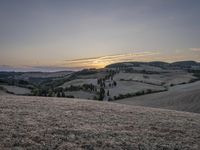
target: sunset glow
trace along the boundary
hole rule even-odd
[[[170,62],[180,60],[191,60],[200,61],[200,21],[199,17],[200,11],[200,2],[194,0],[190,1],[184,0],[169,1],[159,0],[103,0],[99,1],[95,0],[75,0],[62,0],[54,1],[48,0],[40,1],[42,0],[24,1],[25,0],[12,1],[2,0],[0,3],[0,68],[20,68],[24,69],[50,68],[67,69],[88,68],[92,67],[96,68],[100,68],[112,63],[126,61],[155,61],[157,60]]]

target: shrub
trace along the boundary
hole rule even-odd
[[[71,98],[76,98],[72,95],[67,95],[64,97]]]

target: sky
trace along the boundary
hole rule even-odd
[[[25,70],[57,70],[87,68],[100,68],[111,63],[126,61],[164,61],[171,62],[181,60],[191,60],[200,61],[200,0],[0,0],[0,70],[24,69]]]

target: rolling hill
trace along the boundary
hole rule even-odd
[[[171,63],[164,62],[160,61],[154,61],[150,62],[122,62],[111,64],[106,66],[106,68],[110,68],[127,67],[136,67],[144,65],[150,66],[159,67],[167,69],[173,68],[175,67],[181,69],[190,69],[194,67],[198,67],[199,70],[200,68],[200,63],[195,61],[179,61]]]
[[[149,108],[123,105],[105,102],[100,102],[88,100],[82,100],[62,98],[29,97],[21,96],[0,96],[0,149],[84,149],[90,150],[97,149],[105,149],[109,150],[114,149],[130,149],[151,150],[155,149],[164,150],[180,150],[184,149],[191,150],[199,150],[200,146],[200,114]]]
[[[157,93],[146,95],[136,97],[128,98],[120,100],[114,101],[114,102],[123,104],[139,106],[143,106],[168,109],[183,111],[191,112],[200,113],[200,81],[197,81],[197,82],[186,84],[179,85],[172,87],[167,91],[159,93]]]

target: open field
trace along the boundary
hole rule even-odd
[[[169,91],[141,96],[124,99],[115,101],[113,102],[131,105],[145,106],[150,107],[162,108],[169,109],[185,111],[192,112],[200,113],[200,81],[199,81],[192,83],[188,84],[178,85],[169,89]]]
[[[200,146],[200,115],[191,113],[173,111],[149,108],[123,105],[105,102],[99,102],[84,100],[57,98],[27,97],[19,96],[0,96],[0,149],[81,149],[138,149],[144,147],[147,149],[176,149],[180,150],[184,149],[191,150],[199,150]]]
[[[164,90],[165,88],[161,86],[154,85],[143,83],[132,81],[118,81],[116,87],[108,88],[105,88],[108,90],[109,88],[110,93],[111,98],[112,97],[117,96],[120,94],[135,93],[140,91],[144,91],[150,89],[153,91],[157,91]]]
[[[4,92],[6,91],[0,90],[0,95],[8,95],[8,93]]]
[[[113,87],[108,87],[109,83],[113,83],[110,81],[106,81],[105,84],[106,85],[105,90],[110,92],[110,97],[113,98],[114,96],[118,96],[120,94],[136,93],[136,92],[148,90],[149,89],[153,91],[158,91],[166,89],[162,86],[144,83],[143,82],[129,81],[124,81],[116,80],[117,82],[117,86]],[[76,86],[82,86],[85,84],[91,84],[95,85],[98,89],[100,88],[98,84],[97,86],[97,79],[76,79],[65,83],[61,86],[59,87],[67,88],[65,87],[70,87],[71,85]],[[79,90],[81,91],[70,92],[66,92],[67,95],[71,95],[70,94],[77,98],[81,98],[92,99],[95,95],[95,93],[94,92],[90,92],[92,93],[88,95],[83,94],[83,96],[81,96],[81,93],[86,93],[86,92]]]
[[[123,80],[127,80],[132,81],[130,80],[141,82],[152,84],[158,85],[162,85],[169,86],[173,84],[174,85],[180,84],[183,83],[187,83],[191,81],[193,79],[195,79],[195,77],[190,73],[183,71],[170,71],[172,72],[156,74],[152,74],[134,73],[127,73],[121,72],[114,77],[114,80],[118,80],[116,81]]]
[[[0,85],[2,87],[7,90],[7,91],[17,95],[21,95],[30,94],[31,92],[31,90],[29,89],[20,87],[8,85]]]
[[[192,80],[197,79],[192,75],[194,74],[181,70],[168,70],[168,72],[156,74],[133,73],[129,73],[121,72],[117,73],[113,78],[113,80],[117,82],[117,86],[109,86],[109,84],[113,84],[111,80],[106,80],[105,83],[105,87],[106,93],[109,89],[109,97],[112,99],[120,95],[133,94],[139,92],[150,90],[151,92],[162,91],[168,89],[166,88],[171,88],[172,85],[176,85],[189,83]],[[63,85],[59,86],[63,88],[70,87],[71,85],[76,86],[82,86],[85,84],[90,84],[94,85],[98,90],[100,87],[97,83],[98,76],[95,77],[93,73],[93,78],[88,78],[90,76],[86,75],[88,77],[86,78],[82,78],[78,77],[77,78],[67,82],[66,81]],[[82,98],[80,93],[86,92],[82,91],[77,91],[79,92],[71,92],[71,96],[72,95],[77,98],[92,99],[95,95],[94,91],[90,93],[92,94],[83,94]]]

